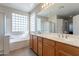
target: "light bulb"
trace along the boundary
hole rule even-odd
[[[48,4],[50,3],[45,3]]]
[[[42,7],[43,9],[43,6]]]

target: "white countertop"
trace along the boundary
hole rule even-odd
[[[67,38],[62,38],[58,37],[58,34],[56,33],[46,33],[42,34],[32,33],[30,34],[38,36],[45,38],[59,42],[65,43],[76,47],[79,47],[79,39],[72,36],[71,36]]]

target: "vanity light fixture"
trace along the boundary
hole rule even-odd
[[[47,8],[55,3],[44,3],[42,6],[42,8]]]

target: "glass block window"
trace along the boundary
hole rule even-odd
[[[26,25],[28,25],[27,22],[28,24],[27,16],[22,15],[14,13],[12,13],[12,32],[23,32],[27,31],[28,26]]]

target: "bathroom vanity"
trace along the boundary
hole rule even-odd
[[[77,39],[70,38],[69,35],[67,38],[66,35],[64,35],[62,36],[66,38],[62,38],[61,39],[62,35],[52,34],[37,34],[33,33],[31,34],[30,35],[30,47],[37,55],[42,56],[79,56],[79,40]]]

